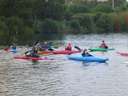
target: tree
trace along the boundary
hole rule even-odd
[[[39,33],[40,31],[39,37],[42,39],[46,39],[44,40],[49,39],[51,40],[52,39],[57,39],[57,37],[62,35],[63,34],[62,31],[62,25],[58,22],[54,20],[50,19],[45,19],[40,25],[40,26],[39,30],[40,28]]]
[[[113,10],[110,5],[106,4],[97,4],[96,7],[95,7],[91,10],[94,12],[104,12],[109,13],[113,11]]]
[[[80,24],[78,20],[74,20],[70,21],[70,23],[71,33],[76,34],[77,34],[81,33],[81,29]]]
[[[126,4],[126,0],[109,0],[109,2],[115,9],[115,7],[119,7],[123,5],[125,2]]]

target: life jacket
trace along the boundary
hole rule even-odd
[[[100,48],[108,48],[108,46],[104,43],[103,42],[100,46]]]
[[[65,50],[72,50],[72,47],[70,43],[69,43],[67,47],[66,46]]]

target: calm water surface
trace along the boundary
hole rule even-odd
[[[115,53],[118,51],[128,51],[128,34],[112,34],[110,35],[86,35],[68,36],[61,42],[70,42],[74,44],[72,45],[78,45],[82,47],[80,48],[88,48],[97,47],[100,43],[104,39],[110,47],[116,49],[115,51],[111,51],[104,53],[96,52],[90,54],[107,57],[109,58],[109,60],[107,64],[100,64],[96,63],[84,64],[81,62],[72,61],[67,59],[66,55],[57,55],[47,56],[47,57],[56,59],[57,60],[42,61],[35,64],[30,61],[21,60],[17,60],[13,59],[13,56],[23,54],[24,50],[19,53],[14,54],[10,53],[1,52],[1,62],[4,63],[8,63],[7,78],[7,83],[8,89],[7,96],[128,96],[128,64],[125,63],[128,59],[127,57],[122,57]],[[64,47],[59,47],[62,48]]]

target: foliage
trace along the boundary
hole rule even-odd
[[[91,10],[94,12],[102,12],[109,13],[113,11],[111,7],[111,5],[105,4],[97,4],[99,5],[95,5],[97,6]]]
[[[54,20],[50,19],[46,19],[44,20],[43,21],[40,25],[40,26],[39,30],[40,28],[39,33],[40,31],[39,35],[40,37],[38,38],[43,38],[43,40],[52,39],[54,39],[52,38],[56,39],[56,37],[60,35],[61,34],[63,34],[59,32],[62,32],[62,25],[58,22]]]
[[[97,3],[96,0],[90,2],[86,0],[85,1],[81,0],[69,0],[65,3],[66,0],[0,0],[0,44],[6,44],[4,45],[10,44],[13,42],[15,42],[19,44],[24,44],[28,42],[31,42],[38,39],[42,41],[45,40],[62,38],[63,35],[68,34],[79,34],[96,33],[100,33],[121,32],[123,31],[126,32],[128,31],[128,16],[127,12],[128,8],[128,3],[125,2],[125,0],[117,0],[117,2],[115,2],[115,8],[113,11],[111,4],[111,0],[109,2],[103,3]]]

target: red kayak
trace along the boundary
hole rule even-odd
[[[4,48],[4,51],[9,51],[11,49],[9,48]]]
[[[43,58],[39,57],[35,57],[25,56],[16,56],[13,58],[18,59],[22,59],[35,61],[42,60],[51,60],[45,57]]]
[[[120,54],[122,56],[128,56],[128,53],[124,52],[117,52],[117,54]]]
[[[65,50],[55,50],[53,51],[40,51],[39,54],[67,54],[80,53],[82,51],[72,50],[73,51]]]
[[[39,51],[38,54],[46,55],[47,54],[52,54],[52,51]]]
[[[73,51],[65,50],[57,50],[59,51],[54,51],[51,53],[56,54],[71,54],[76,53],[80,53],[82,51],[71,50]]]

